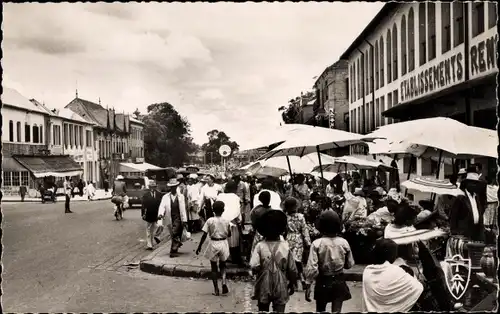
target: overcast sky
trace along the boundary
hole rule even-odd
[[[250,3],[184,4],[180,3],[100,4],[4,4],[3,17],[3,85],[17,90],[28,98],[35,98],[54,108],[63,107],[74,98],[77,85],[80,98],[102,103],[118,110],[132,113],[137,107],[143,114],[150,103],[168,101],[190,121],[195,142],[201,144],[207,140],[206,133],[215,128],[222,130],[241,144],[252,135],[280,125],[281,117],[277,109],[290,99],[311,88],[314,82],[313,77],[321,74],[324,68],[334,63],[381,8],[383,3],[354,2],[350,3],[312,3]]]

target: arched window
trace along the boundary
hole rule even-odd
[[[9,141],[12,142],[14,141],[14,125],[12,120],[10,120],[9,123]]]
[[[380,87],[383,87],[385,83],[384,67],[385,62],[384,55],[384,40],[382,35],[380,38],[379,46],[380,44],[380,56],[379,60],[380,72]]]
[[[450,3],[441,2],[441,31],[442,37],[441,35],[442,42],[441,40],[442,53],[444,53],[448,52],[451,48],[451,7]]]
[[[414,16],[414,12],[413,8],[410,8],[408,16],[408,71],[413,71],[415,68],[415,33]]]
[[[31,138],[30,133],[31,135],[31,129],[29,124],[25,123],[25,142],[27,143],[31,142]]]
[[[39,143],[42,143],[43,145],[43,126],[39,126]]]
[[[374,61],[374,51],[373,46],[370,46],[369,53],[369,87],[370,93],[373,92],[374,86],[373,82],[374,76],[374,64],[372,64]]]
[[[361,75],[360,64],[360,60],[358,57],[357,64],[357,89],[358,101],[361,97],[361,82],[362,80]]]
[[[33,136],[33,143],[39,143],[39,134],[38,127],[35,123],[32,128],[33,128],[33,132],[32,130]]]
[[[17,132],[16,136],[17,142],[22,142],[21,132],[22,132],[21,126],[21,122],[18,121],[16,124],[16,134]]]
[[[378,41],[376,41],[375,44],[375,54],[374,59],[375,65],[374,63],[375,73],[374,81],[375,83],[375,90],[378,90],[379,86],[379,50]]]
[[[390,28],[387,32],[387,43],[386,47],[387,57],[387,82],[388,84],[392,82],[392,59],[391,55],[392,49],[392,40]]]
[[[398,78],[398,45],[397,26],[395,22],[393,26],[392,39],[392,46],[393,52],[392,50],[393,64],[393,75],[392,79],[395,80]]]
[[[427,48],[426,39],[426,3],[424,2],[419,4],[419,22],[418,20],[419,26],[419,65],[421,66],[425,64],[427,60],[426,55]]]
[[[407,73],[407,43],[406,38],[407,34],[406,29],[406,19],[405,15],[402,16],[401,25],[401,61],[402,69],[401,67],[402,75],[404,75]]]
[[[436,58],[436,24],[435,3],[429,2],[428,3],[428,57],[428,61],[432,60]]]

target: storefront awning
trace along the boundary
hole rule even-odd
[[[151,169],[160,169],[160,168],[154,165],[147,163],[143,162],[145,163],[120,163],[120,168],[119,172],[144,172]]]
[[[2,170],[5,172],[15,172],[26,171],[28,170],[13,158],[11,157],[3,157],[2,164]]]
[[[37,178],[47,177],[49,176],[60,177],[81,175],[83,171],[82,167],[71,158],[68,156],[52,156],[13,156],[15,160],[27,169]]]

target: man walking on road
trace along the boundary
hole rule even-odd
[[[158,227],[157,222],[159,219],[158,211],[162,198],[161,194],[157,190],[157,186],[155,181],[151,180],[149,182],[150,191],[144,194],[142,201],[141,215],[143,220],[147,222],[146,230],[147,240],[147,249],[152,251],[153,247],[153,240],[155,240],[156,244],[160,243],[160,240],[157,234]]]
[[[164,219],[164,223],[170,232],[171,240],[171,244],[170,257],[176,257],[178,250],[182,245],[182,241],[181,240],[184,227],[187,229],[187,222],[186,203],[184,195],[180,194],[178,190],[179,183],[177,179],[173,178],[168,182],[167,187],[171,190],[166,194],[164,195],[161,201],[158,214],[160,219]]]
[[[73,190],[72,181],[71,177],[66,177],[63,187],[64,187],[65,195],[65,213],[72,213],[72,211],[70,209],[70,203],[72,191]]]

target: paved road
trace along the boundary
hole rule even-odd
[[[139,271],[136,265],[149,252],[145,250],[145,233],[138,209],[127,210],[123,221],[115,222],[109,200],[96,202],[81,202],[72,204],[73,214],[64,214],[64,204],[2,204],[3,218],[3,297],[3,311],[8,312],[188,312],[198,311],[203,312],[221,311],[236,312],[256,310],[255,303],[250,301],[252,287],[250,283],[234,282],[230,284],[231,293],[224,297],[211,296],[212,288],[209,281],[151,275]],[[314,310],[314,304],[303,302],[303,292],[293,296],[287,308],[297,312]],[[350,287],[354,298],[344,305],[343,312],[359,311],[359,282]]]

